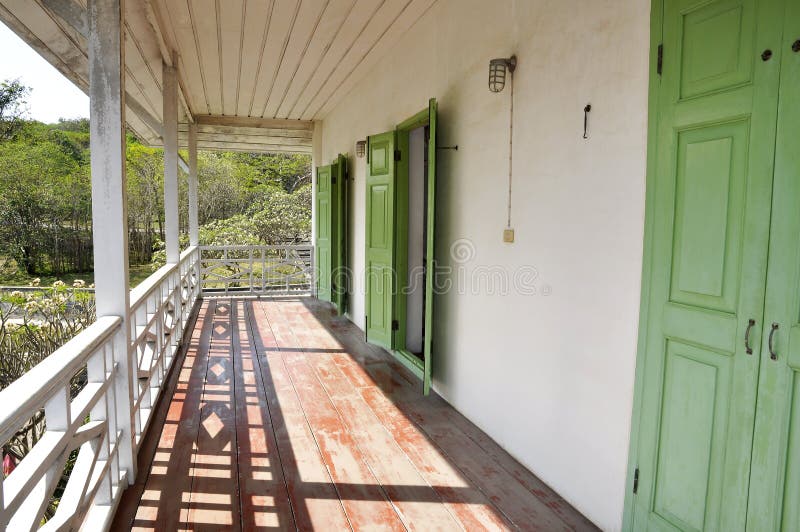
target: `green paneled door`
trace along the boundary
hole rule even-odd
[[[744,530],[747,519],[750,466],[760,363],[763,353],[764,293],[767,271],[780,64],[778,50],[781,46],[784,0],[672,0],[664,2],[662,17],[663,72],[652,95],[657,96],[655,136],[650,138],[651,159],[648,209],[651,264],[644,282],[648,283],[645,327],[639,363],[644,365],[637,395],[640,405],[637,454],[638,482],[631,523],[632,530]]]
[[[428,166],[426,229],[425,273],[426,277],[425,293],[424,356],[423,393],[428,396],[431,386],[432,360],[433,316],[434,281],[435,263],[435,203],[436,183],[437,113],[438,108],[436,99],[429,100],[429,117]]]
[[[346,191],[347,163],[344,155],[339,155],[334,164],[317,168],[316,195],[316,240],[317,298],[335,303],[339,313],[343,313],[347,294],[346,251]]]
[[[769,255],[758,401],[754,438],[748,523],[748,530],[773,530],[800,531],[800,148],[800,15],[800,1],[790,0],[786,2],[785,24],[782,41],[775,47],[774,67],[781,65],[779,103]],[[774,357],[770,355],[769,336],[773,326],[777,326],[772,336]]]
[[[332,264],[334,241],[332,180],[332,169],[329,165],[317,167],[316,182],[316,230],[315,261],[317,280],[317,298],[327,301],[331,301],[332,291]]]
[[[368,137],[368,151],[366,195],[366,335],[369,342],[391,349],[392,345],[393,296],[396,279],[394,273],[394,221],[395,217],[394,194],[395,162],[394,158],[395,146],[395,131]]]
[[[333,212],[334,216],[331,223],[333,230],[333,241],[331,267],[331,300],[336,306],[339,313],[343,315],[346,310],[346,301],[348,290],[347,253],[347,214],[346,210],[347,200],[347,160],[345,156],[340,154],[331,166],[331,171]]]

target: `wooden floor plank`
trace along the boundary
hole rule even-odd
[[[211,320],[207,318],[214,313],[215,301],[203,302],[198,319],[199,326],[193,331],[190,347],[185,356],[171,401],[166,419],[161,429],[161,434],[133,525],[133,530],[144,531],[176,530],[188,517],[184,499],[191,491],[191,456],[199,425],[201,399],[207,365],[207,360],[211,337]]]
[[[277,341],[265,315],[256,302],[247,302],[246,309],[253,339],[260,363],[260,370],[285,479],[298,529],[303,530],[344,530],[350,527],[338,494],[312,434],[277,347]]]
[[[233,300],[231,310],[235,396],[237,451],[239,474],[239,495],[242,529],[247,531],[266,530],[294,530],[295,524],[277,445],[275,440],[270,412],[248,319],[245,300]]]
[[[231,304],[229,300],[219,300],[212,315],[212,333],[200,410],[200,421],[197,436],[192,455],[192,467],[190,471],[192,478],[191,494],[188,499],[189,508],[185,526],[193,530],[241,530],[238,490],[239,477],[237,450],[235,396],[234,379],[235,367],[233,362],[231,330]]]
[[[159,530],[359,530],[363,529],[418,530],[597,530],[593,525],[478,428],[438,396],[422,397],[420,380],[384,350],[366,343],[362,332],[335,312],[332,306],[310,297],[260,300],[226,299],[203,301],[179,370],[173,373],[160,416],[154,419],[158,437],[148,436],[140,454],[139,474],[132,501],[126,492],[114,529]]]
[[[318,353],[311,349],[305,352],[307,360],[311,364],[349,431],[353,436],[361,453],[384,490],[400,514],[406,527],[412,530],[462,530],[460,523],[450,512],[450,505],[444,505],[439,493],[430,486],[371,410],[331,358],[327,351],[341,347],[338,342],[305,307],[301,306],[298,311],[299,320],[293,326],[296,336],[313,338],[310,343],[323,351]]]
[[[260,306],[273,329],[279,327],[283,333],[278,347],[287,349],[279,352],[293,384],[324,460],[336,485],[348,518],[355,529],[404,530],[402,522],[359,451],[352,435],[347,429],[314,372],[305,359],[301,344],[291,333],[292,323],[298,323],[297,307],[284,304],[280,306],[267,301],[261,301],[255,304]]]

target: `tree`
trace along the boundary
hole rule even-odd
[[[308,242],[311,236],[311,185],[304,185],[292,193],[287,193],[283,189],[274,187],[263,187],[260,194],[261,199],[251,207],[249,212],[258,236],[262,243],[269,244],[276,244]]]
[[[30,93],[30,88],[23,85],[18,80],[6,80],[0,84],[0,139],[8,139],[13,137],[22,124],[27,113],[27,97]]]

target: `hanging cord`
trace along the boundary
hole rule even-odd
[[[510,111],[509,134],[509,155],[508,178],[508,202],[507,223],[507,227],[511,228],[512,195],[512,180],[513,158],[513,128],[514,106],[514,80],[513,69],[510,69]]]

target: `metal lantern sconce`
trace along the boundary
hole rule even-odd
[[[489,75],[488,86],[490,91],[497,94],[505,89],[507,73],[510,79],[509,122],[508,153],[508,192],[507,215],[507,225],[503,232],[503,241],[507,243],[513,243],[515,238],[511,215],[512,213],[512,189],[513,167],[513,121],[514,97],[513,76],[517,63],[516,55],[506,58],[499,58],[491,59],[489,65]]]
[[[365,140],[361,140],[356,142],[356,156],[359,158],[363,158],[365,154],[366,150],[366,142]]]
[[[496,93],[500,92],[504,89],[506,80],[506,73],[508,72],[512,77],[516,66],[517,61],[515,56],[511,56],[510,58],[498,58],[490,60],[489,69],[489,80],[488,84],[490,91]]]

